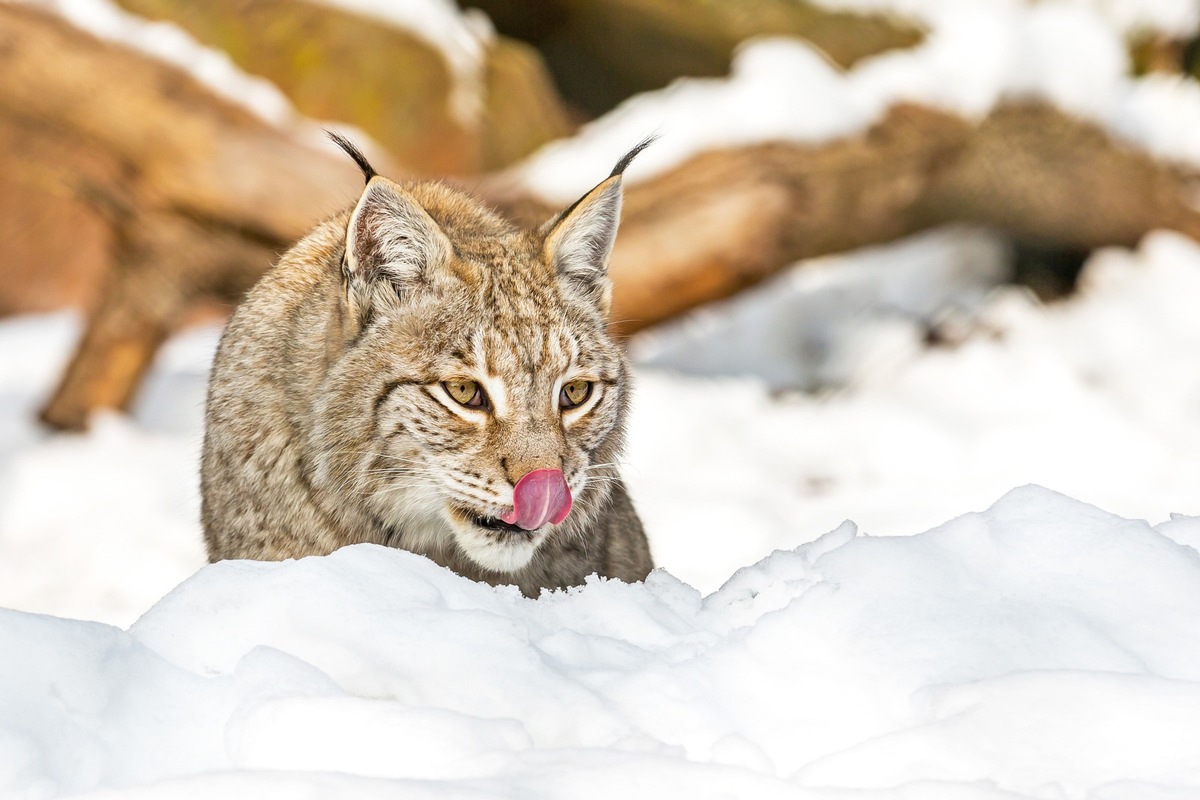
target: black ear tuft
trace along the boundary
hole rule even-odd
[[[366,183],[370,182],[378,174],[358,148],[346,138],[340,134],[326,129],[327,136],[345,152],[358,166],[362,172]]]
[[[659,138],[657,134],[652,134],[644,139],[624,155],[618,162],[610,174],[610,178],[622,174],[637,156],[641,152],[652,144]]]

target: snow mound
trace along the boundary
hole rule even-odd
[[[776,553],[737,574],[707,598],[662,570],[638,586],[594,579],[586,587],[527,600],[514,590],[470,582],[408,552],[362,544],[325,557],[280,563],[226,562],[206,567],[153,607],[127,633],[105,625],[6,611],[0,618],[0,796],[44,797],[106,788],[105,797],[384,795],[390,791],[425,797],[611,797],[614,792],[703,797],[1147,797],[1200,789],[1195,747],[1200,728],[1200,554],[1138,521],[1125,520],[1032,485],[1012,491],[986,512],[969,514],[915,537],[862,537],[850,522],[809,545]]]

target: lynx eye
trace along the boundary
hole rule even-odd
[[[477,382],[464,379],[456,379],[443,382],[442,386],[452,399],[464,406],[470,408],[488,408],[487,397]]]
[[[593,383],[585,380],[577,380],[564,384],[560,391],[559,404],[562,409],[570,409],[578,406],[585,402],[591,395]]]

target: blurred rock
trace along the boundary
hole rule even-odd
[[[551,78],[536,49],[516,40],[497,38],[489,51],[485,74],[486,102],[481,128],[484,133],[482,140],[481,167],[486,170],[500,169],[525,157],[550,140],[566,135],[576,126],[559,100]]]
[[[827,9],[803,0],[739,0],[735,2],[713,2],[709,0],[462,0],[462,4],[484,10],[502,33],[531,42],[541,50],[565,98],[590,114],[599,115],[635,93],[656,89],[681,76],[714,76],[728,74],[732,50],[746,38],[768,35],[790,35],[807,39],[843,68],[865,57],[890,49],[912,46],[921,40],[922,32],[908,21],[880,14],[857,14]]]
[[[571,126],[535,50],[499,39],[488,43],[486,34],[475,34],[482,61],[474,74],[458,72],[438,47],[414,33],[383,20],[349,12],[331,5],[294,0],[213,0],[203,3],[180,3],[169,0],[117,0],[127,10],[154,19],[175,22],[205,44],[225,52],[241,69],[272,81],[307,117],[353,124],[373,137],[410,172],[423,175],[462,175],[502,166],[526,155],[548,140],[570,133]]]

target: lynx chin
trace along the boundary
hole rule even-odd
[[[630,151],[607,178],[563,212],[535,230],[519,230],[470,196],[438,182],[396,183],[378,175],[352,143],[332,136],[363,171],[367,184],[356,206],[319,225],[280,259],[248,295],[223,334],[209,385],[201,476],[203,525],[210,559],[282,559],[325,554],[348,544],[372,542],[419,552],[469,578],[517,585],[527,594],[581,583],[591,573],[635,582],[653,567],[645,535],[618,472],[630,391],[629,365],[606,329],[611,295],[607,266],[620,215],[623,171],[648,141]]]

